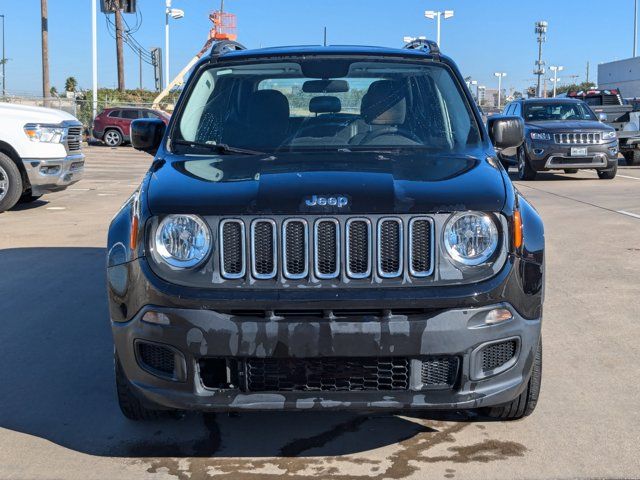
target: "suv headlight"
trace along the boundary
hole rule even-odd
[[[202,219],[194,215],[169,215],[161,221],[156,230],[154,238],[155,250],[160,259],[173,268],[193,268],[205,261],[212,247],[211,234],[208,226]]]
[[[616,132],[614,131],[606,131],[602,133],[602,139],[605,140],[611,140],[616,138]]]
[[[474,266],[482,264],[492,256],[498,246],[498,231],[494,221],[489,215],[481,212],[461,212],[452,216],[447,222],[444,232],[444,245],[449,256],[456,262],[468,266]]]
[[[27,136],[32,142],[55,143],[62,143],[66,133],[66,128],[55,125],[31,124],[24,125],[24,131]]]
[[[547,141],[551,140],[551,136],[549,133],[545,132],[532,132],[531,131],[530,136],[532,140],[543,140]]]

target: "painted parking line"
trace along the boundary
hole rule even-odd
[[[60,210],[66,210],[66,207],[46,207],[47,210],[55,210],[53,211]]]
[[[618,210],[617,212],[625,215],[640,219],[640,214],[637,214],[621,210]]]
[[[632,179],[636,180],[640,180],[640,177],[636,177],[623,175],[618,174],[617,177]]]

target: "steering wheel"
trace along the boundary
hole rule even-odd
[[[359,145],[365,145],[370,142],[374,139],[386,135],[397,135],[402,136],[416,142],[416,143],[421,144],[423,143],[421,139],[413,132],[410,131],[405,128],[398,128],[395,130],[391,130],[385,127],[384,129],[368,132],[362,139],[359,143]]]

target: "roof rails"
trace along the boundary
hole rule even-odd
[[[223,40],[214,43],[211,50],[210,56],[219,56],[233,51],[246,50],[245,46],[235,41],[227,40]]]
[[[415,39],[405,44],[403,48],[413,50],[421,50],[426,53],[436,55],[440,54],[440,50],[436,42],[426,39],[421,38],[419,39]]]

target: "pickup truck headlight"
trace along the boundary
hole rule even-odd
[[[66,128],[55,125],[31,124],[24,125],[24,131],[27,136],[32,142],[53,143],[62,143],[66,133]]]
[[[602,139],[605,140],[611,140],[616,138],[616,132],[614,131],[606,131],[602,133]]]
[[[211,234],[208,226],[202,219],[194,215],[169,215],[161,221],[156,230],[154,239],[155,250],[162,261],[174,268],[193,268],[205,261],[210,252],[212,247]]]
[[[532,132],[531,131],[530,136],[532,140],[542,140],[547,141],[551,140],[551,134],[546,132]]]
[[[447,221],[444,232],[444,242],[445,248],[450,257],[456,262],[466,266],[475,266],[486,262],[494,253],[498,244],[498,231],[495,223],[489,215],[481,212],[461,212],[454,215]]]

